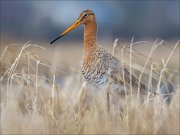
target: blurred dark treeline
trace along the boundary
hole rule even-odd
[[[102,41],[104,38],[109,39],[114,39],[118,37],[131,38],[134,36],[141,39],[148,38],[161,38],[167,40],[175,40],[179,39],[180,21],[180,2],[175,0],[155,1],[141,1],[143,0],[135,1],[97,1],[54,1],[26,1],[18,0],[14,1],[10,0],[1,0],[1,41],[5,41],[11,38],[17,39],[23,41],[29,41],[48,42],[62,32],[75,21],[78,17],[81,11],[88,8],[93,10],[96,14],[98,25],[98,36]],[[83,34],[82,26],[73,32],[63,39],[63,41],[70,40],[82,40]]]

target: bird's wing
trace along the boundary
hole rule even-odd
[[[142,83],[139,84],[139,82],[138,78],[134,75],[129,73],[128,69],[124,67],[120,61],[112,55],[105,50],[104,49],[102,55],[103,53],[102,62],[103,68],[106,73],[111,78],[112,78],[115,83],[119,83],[120,85],[124,85],[130,87],[131,87],[131,84],[133,88],[137,90],[138,88],[138,84],[139,86],[141,95],[142,94],[147,94],[147,90],[146,86]]]

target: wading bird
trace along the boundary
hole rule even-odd
[[[131,86],[129,85],[131,84],[133,88],[133,91],[137,91],[138,87],[138,83],[139,81],[135,76],[130,74],[127,68],[123,67],[121,62],[101,46],[98,44],[97,37],[97,26],[96,17],[93,11],[88,9],[83,11],[82,12],[75,23],[66,30],[59,36],[50,43],[51,44],[71,31],[81,25],[84,25],[84,44],[82,62],[81,68],[82,74],[86,82],[96,87],[100,87],[103,86],[107,91],[107,95],[108,111],[109,109],[109,92],[108,87],[111,83],[122,88],[123,85],[127,87]],[[146,87],[144,84],[140,83],[140,93],[145,94],[146,94]],[[121,90],[120,94],[124,93]]]

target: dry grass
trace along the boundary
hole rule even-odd
[[[40,46],[29,43],[22,45],[13,45],[7,46],[1,53],[0,60],[1,82],[1,91],[0,95],[1,101],[1,134],[75,134],[145,134],[180,134],[179,123],[179,104],[180,88],[178,82],[179,72],[179,52],[176,51],[179,49],[179,40],[176,45],[169,49],[168,53],[163,54],[162,47],[165,51],[168,47],[162,46],[162,42],[146,43],[147,44],[151,44],[144,54],[141,52],[145,43],[141,42],[142,46],[132,40],[131,44],[129,47],[124,44],[120,45],[115,43],[113,49],[114,54],[122,60],[124,64],[130,67],[131,73],[139,75],[139,79],[148,84],[148,90],[152,89],[152,79],[157,80],[156,87],[158,91],[161,80],[165,77],[172,82],[176,90],[170,105],[168,107],[163,101],[160,95],[150,98],[149,96],[145,97],[145,101],[143,104],[139,104],[138,99],[136,95],[128,97],[125,99],[116,99],[112,97],[111,108],[110,113],[107,113],[106,104],[105,91],[90,90],[88,87],[83,99],[83,100],[78,99],[78,93],[81,89],[83,82],[79,68],[75,60],[81,56],[77,55],[72,56],[74,49],[70,51],[65,49],[61,52],[57,52],[50,48],[46,49]],[[158,51],[159,46],[162,53],[156,56],[155,51]],[[66,50],[69,55],[63,57]],[[76,54],[80,54],[78,50]]]

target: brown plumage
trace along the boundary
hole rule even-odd
[[[130,86],[130,79],[131,79],[133,90],[138,88],[138,80],[134,75],[130,76],[129,70],[123,67],[122,66],[121,62],[97,43],[97,26],[95,14],[90,10],[84,10],[80,15],[76,22],[69,28],[63,33],[61,35],[51,42],[51,44],[55,41],[69,32],[75,28],[82,24],[84,24],[84,42],[83,55],[81,68],[83,77],[84,77],[85,81],[97,87],[106,85],[110,81],[121,86],[125,84],[126,88]],[[140,89],[141,93],[145,93],[146,89],[145,85],[141,83],[140,84]],[[124,77],[125,83],[123,80],[123,70],[124,72]]]

